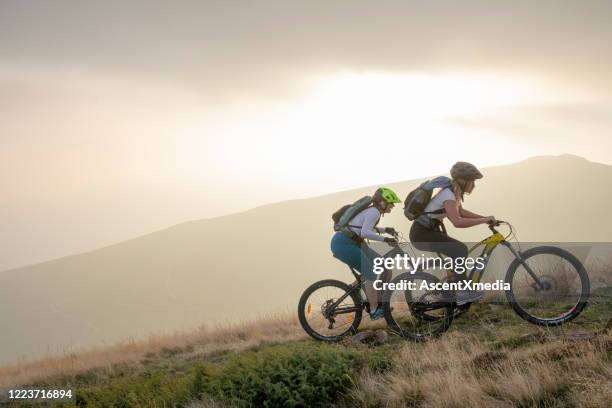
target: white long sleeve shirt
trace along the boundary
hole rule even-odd
[[[375,227],[375,225],[378,221],[381,215],[380,211],[375,207],[369,207],[359,213],[348,223],[351,229],[362,238],[378,241],[383,241],[385,238],[378,234],[384,232],[384,228]]]

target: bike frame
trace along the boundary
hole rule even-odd
[[[525,261],[520,251],[516,251],[509,242],[506,241],[506,237],[495,229],[493,226],[489,226],[493,234],[473,246],[468,250],[468,254],[475,252],[478,248],[483,247],[479,257],[485,259],[485,265],[481,270],[477,270],[475,266],[467,273],[467,278],[476,283],[482,279],[487,267],[489,258],[497,246],[501,245],[507,248],[535,281],[538,287],[543,288],[543,283],[533,271],[529,265]]]
[[[349,285],[350,289],[331,305],[330,305],[329,309],[335,313],[333,314],[351,313],[357,310],[361,310],[364,306],[364,301],[360,304],[353,307],[344,307],[338,308],[338,305],[342,303],[350,294],[361,289],[362,284],[362,280],[360,275],[350,266],[348,266],[352,274],[355,278],[355,281]],[[394,247],[388,252],[383,256],[388,256],[393,253],[403,253],[402,249],[398,247]]]
[[[331,305],[329,307],[329,311],[333,311],[333,315],[355,312],[359,310],[363,309],[363,303],[361,303],[352,307],[338,307],[350,294],[357,290],[361,289],[361,279],[359,275],[355,271],[352,267],[349,266],[349,269],[356,279],[357,280],[349,285],[350,290],[346,292],[340,297]],[[327,319],[330,316],[326,316]]]

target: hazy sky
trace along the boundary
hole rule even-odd
[[[0,182],[2,186],[0,270],[95,248],[187,220],[229,213],[264,203],[440,173],[456,160],[471,160],[480,165],[507,163],[538,154],[572,153],[612,165],[612,44],[612,3],[608,1],[216,1],[101,1],[1,1],[0,9]]]

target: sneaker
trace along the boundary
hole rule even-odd
[[[482,298],[485,292],[481,291],[469,290],[464,290],[462,291],[458,291],[455,295],[457,304],[461,304],[474,302]]]
[[[377,308],[374,312],[370,312],[369,315],[371,320],[376,320],[384,316],[384,312],[382,308]]]

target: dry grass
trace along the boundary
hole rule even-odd
[[[446,407],[483,406],[507,407],[518,406],[557,406],[561,400],[564,406],[608,407],[612,388],[612,370],[608,356],[612,343],[612,334],[604,333],[590,340],[572,341],[551,340],[526,347],[511,349],[506,348],[496,349],[474,336],[453,333],[440,339],[423,344],[404,344],[395,351],[394,369],[383,375],[365,372],[360,377],[352,396],[356,406],[372,406],[400,407],[409,406]]]
[[[251,322],[210,329],[203,327],[189,331],[177,332],[171,335],[153,335],[141,340],[128,340],[119,342],[112,346],[96,348],[81,352],[49,357],[33,361],[0,366],[0,388],[29,384],[39,381],[61,376],[73,376],[94,368],[100,368],[112,371],[113,364],[124,363],[138,365],[143,358],[161,353],[187,352],[191,355],[205,356],[222,352],[239,351],[265,344],[283,343],[289,341],[301,339],[306,337],[295,315],[283,314],[259,319]]]
[[[198,401],[194,401],[187,405],[187,408],[224,408],[229,406],[225,405],[219,402],[211,400],[200,400]]]
[[[591,289],[602,287],[609,287],[612,283],[612,256],[606,259],[600,258],[596,258],[588,262],[585,267],[588,273],[591,284]]]

